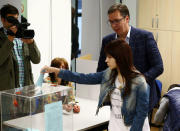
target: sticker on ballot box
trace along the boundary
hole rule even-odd
[[[29,128],[24,131],[40,131],[37,129],[33,129]]]
[[[55,102],[50,104],[46,104],[45,107],[45,131],[63,131],[63,121],[62,116],[63,118],[62,113],[62,101],[58,101],[60,102]]]

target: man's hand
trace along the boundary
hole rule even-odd
[[[14,36],[8,35],[8,37],[9,41],[13,42],[14,38],[16,37]]]
[[[24,43],[31,44],[34,42],[34,39],[25,39],[21,38],[21,39]]]
[[[7,29],[11,30],[15,35],[17,31],[18,30],[16,26],[14,24],[13,26],[11,26]]]

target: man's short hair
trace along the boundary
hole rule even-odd
[[[130,16],[129,11],[126,5],[119,3],[117,3],[113,5],[109,8],[108,13],[108,15],[115,12],[115,11],[119,11],[123,17],[129,16],[130,19]]]
[[[6,18],[7,16],[7,14],[18,14],[19,15],[18,9],[15,7],[9,4],[4,5],[0,10],[0,13],[2,18]]]

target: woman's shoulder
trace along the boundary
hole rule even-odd
[[[146,81],[145,77],[141,74],[138,75],[134,78],[132,79],[133,83],[141,84],[146,83]]]
[[[145,89],[148,87],[146,80],[144,76],[140,74],[141,75],[137,75],[134,79],[133,77],[132,84],[132,88],[138,88],[136,89],[140,88]]]
[[[109,68],[108,68],[102,72],[103,74],[103,78],[107,80],[109,80],[112,70]]]

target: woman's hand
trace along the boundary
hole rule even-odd
[[[53,73],[58,74],[60,71],[60,69],[58,68],[46,66],[45,66],[41,69],[41,73]]]

